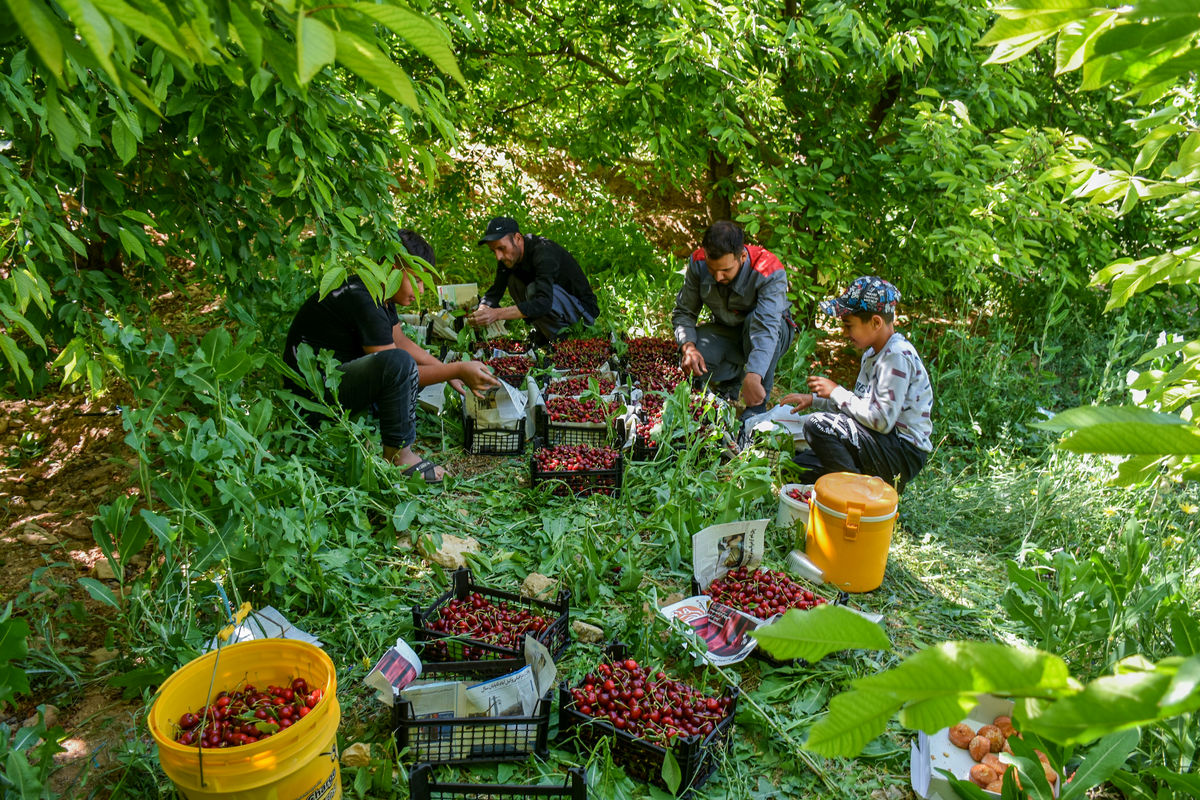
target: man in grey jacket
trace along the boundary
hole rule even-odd
[[[708,376],[714,390],[728,392],[738,388],[748,416],[765,411],[778,362],[794,341],[796,327],[788,307],[786,270],[778,258],[764,248],[745,244],[742,228],[729,221],[717,221],[705,232],[701,247],[692,254],[672,317],[675,339],[681,350],[681,367],[692,376]],[[713,321],[697,326],[698,316],[703,306],[709,309]]]

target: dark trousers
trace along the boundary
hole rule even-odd
[[[738,392],[745,375],[747,354],[752,350],[749,332],[755,311],[747,315],[747,321],[739,326],[729,326],[718,323],[707,323],[697,327],[697,348],[704,359],[708,373],[695,379],[698,383],[709,382],[714,390],[720,392]],[[772,390],[777,364],[794,342],[795,330],[790,318],[780,317],[777,323],[780,327],[776,348],[762,381],[768,401]],[[766,411],[766,402],[758,406],[746,409],[743,413],[743,418]]]
[[[551,309],[548,315],[536,318],[526,319],[527,323],[541,334],[547,341],[553,340],[560,331],[581,319],[589,326],[596,318],[584,308],[580,300],[555,283],[551,300]],[[527,284],[510,274],[507,287],[514,304],[524,302],[527,298]]]
[[[801,467],[803,482],[813,482],[820,476],[835,472],[848,472],[879,477],[895,487],[898,492],[903,492],[906,485],[923,467],[928,455],[898,435],[895,430],[885,434],[869,429],[847,415],[829,412],[815,412],[804,417],[803,435],[811,449],[793,455],[793,461]]]
[[[399,348],[369,354],[357,359],[342,363],[338,368],[341,375],[338,397],[340,403],[346,410],[357,411],[373,409],[379,418],[382,444],[386,447],[405,448],[415,441],[417,397],[419,391],[418,372],[415,361],[409,353]]]

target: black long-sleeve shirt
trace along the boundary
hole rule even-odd
[[[483,296],[483,304],[497,308],[507,289],[510,275],[517,277],[526,285],[526,300],[515,305],[527,319],[536,319],[550,314],[554,284],[558,285],[578,299],[585,309],[594,317],[599,315],[599,308],[594,294],[587,279],[575,258],[562,246],[546,238],[525,233],[523,258],[510,269],[497,260],[495,281]]]

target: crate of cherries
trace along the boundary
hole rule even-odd
[[[609,400],[563,396],[552,397],[547,399],[544,405],[538,405],[535,417],[538,437],[549,445],[587,445],[595,447],[606,445],[609,441],[608,418],[619,410],[619,402]]]
[[[598,369],[606,363],[612,354],[612,347],[610,342],[601,337],[559,340],[552,344],[549,359],[555,369],[568,373],[586,372]]]
[[[809,590],[784,572],[766,569],[750,569],[739,567],[714,580],[705,592],[713,600],[762,620],[767,620],[790,609],[807,610],[829,602],[826,598]],[[781,661],[773,658],[758,647],[751,652],[752,656],[776,666],[794,663],[798,660]],[[692,589],[697,592],[700,588],[694,584]]]
[[[483,363],[492,370],[496,377],[511,385],[519,388],[523,386],[526,377],[535,364],[534,358],[523,355],[509,355],[486,359]]]
[[[554,603],[530,598],[474,584],[470,570],[460,569],[451,574],[451,588],[440,596],[428,607],[414,606],[412,610],[417,644],[423,661],[431,661],[430,670],[448,669],[475,675],[502,675],[525,666],[524,636],[532,635],[558,659],[569,642],[569,591],[563,589]],[[450,665],[457,665],[462,669],[454,670]]]
[[[662,771],[668,748],[672,752],[680,769],[681,781],[678,791],[681,796],[701,786],[716,768],[721,752],[728,747],[737,705],[737,691],[734,687],[721,694],[708,693],[626,657],[623,645],[610,646],[607,659],[572,688],[564,681],[559,689],[559,738],[572,741],[590,752],[601,737],[610,737],[612,758],[632,777],[667,788]]]
[[[496,337],[484,341],[480,347],[481,351],[489,355],[497,351],[510,355],[521,355],[529,352],[529,345],[525,342],[508,337]]]
[[[552,484],[552,493],[559,495],[574,494],[580,496],[595,494],[614,496],[619,494],[623,477],[623,457],[617,449],[606,446],[595,447],[584,444],[559,444],[548,447],[536,447],[530,459],[531,488],[547,482]]]
[[[298,677],[280,686],[270,685],[264,691],[248,683],[232,690],[221,691],[211,704],[183,714],[178,721],[178,732],[174,738],[180,745],[208,748],[226,748],[252,744],[272,736],[290,727],[308,715],[323,700],[323,690],[319,688],[310,689],[304,678]]]

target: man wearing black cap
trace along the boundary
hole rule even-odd
[[[497,258],[496,278],[483,297],[478,307],[468,319],[475,326],[483,327],[499,320],[524,319],[549,341],[563,329],[581,319],[590,325],[600,313],[596,298],[578,262],[560,245],[543,237],[521,233],[515,220],[508,217],[496,217],[490,221],[478,245],[486,245]],[[502,307],[500,303],[506,291],[511,295],[515,305]]]

